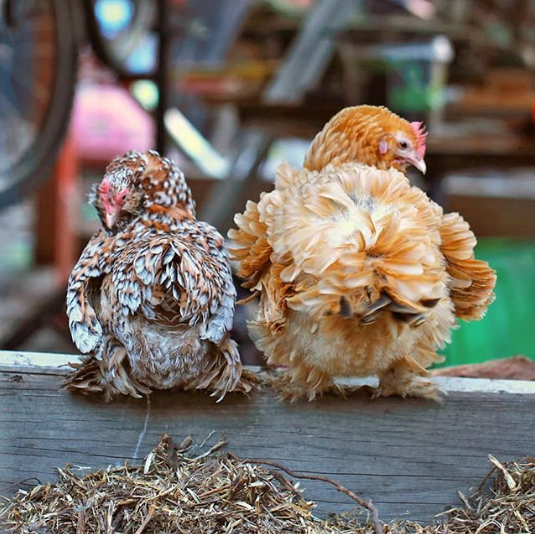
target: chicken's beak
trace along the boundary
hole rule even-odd
[[[105,217],[106,225],[109,230],[110,230],[114,227],[117,217],[117,212],[115,211],[107,211]]]
[[[417,170],[418,169],[424,176],[426,173],[427,168],[426,165],[425,160],[423,158],[419,160],[418,160],[413,164]]]
[[[425,175],[427,169],[426,164],[423,158],[419,158],[415,156],[416,157],[407,158],[407,162],[411,165],[413,166],[423,174]]]

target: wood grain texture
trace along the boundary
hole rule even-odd
[[[534,454],[535,395],[493,392],[451,392],[443,405],[425,401],[392,399],[371,400],[361,395],[344,400],[336,397],[326,397],[314,403],[279,404],[272,392],[264,391],[249,397],[229,396],[219,405],[203,394],[159,393],[152,395],[149,415],[146,400],[124,399],[105,405],[98,397],[73,396],[59,390],[63,372],[44,368],[10,370],[4,367],[0,374],[0,494],[12,494],[17,488],[55,479],[55,469],[69,462],[87,468],[100,468],[145,455],[165,431],[179,440],[191,433],[199,442],[215,430],[214,441],[222,434],[227,438],[230,450],[239,456],[275,460],[294,470],[331,476],[366,499],[372,498],[384,521],[400,516],[429,522],[433,515],[458,502],[456,491],[469,492],[470,487],[478,484],[489,469],[487,457],[490,453],[503,460]],[[333,488],[315,481],[303,481],[307,498],[317,501],[319,515],[350,509],[352,502]]]

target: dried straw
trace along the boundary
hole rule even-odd
[[[127,466],[96,471],[81,477],[74,473],[72,468],[59,469],[59,480],[53,484],[39,485],[29,492],[20,490],[0,513],[0,528],[19,534],[71,534],[171,534],[180,533],[217,534],[245,533],[276,534],[338,534],[339,530],[314,517],[311,512],[314,504],[304,499],[297,487],[281,475],[249,462],[243,461],[232,455],[215,455],[225,442],[221,441],[204,453],[193,458],[193,442],[190,437],[177,447],[169,436],[163,436],[161,442],[149,453],[142,466]]]
[[[464,507],[453,509],[445,513],[448,530],[448,534],[492,534],[496,533],[519,534],[535,534],[535,458],[529,457],[519,461],[511,461],[502,464],[490,454],[489,459],[493,467],[472,497],[468,499],[460,493],[459,496],[464,503]],[[494,475],[494,479],[490,488],[486,487],[487,483]]]
[[[395,522],[385,527],[385,533],[392,534],[535,534],[535,458],[529,457],[522,460],[501,463],[490,454],[489,459],[493,467],[473,495],[469,499],[460,492],[459,497],[463,503],[462,507],[451,509],[437,517],[437,524],[425,526],[414,522]],[[345,516],[334,519],[331,525],[341,529],[344,533],[365,534],[371,533],[370,527],[363,528],[359,519]],[[494,481],[489,486],[490,479]]]
[[[163,436],[161,441],[149,454],[142,465],[98,470],[81,477],[69,466],[59,470],[59,478],[55,483],[38,485],[30,491],[19,491],[0,511],[0,531],[19,534],[224,534],[372,534],[377,531],[377,524],[387,534],[489,534],[500,533],[529,534],[535,532],[535,459],[529,458],[519,462],[501,463],[491,456],[493,469],[480,488],[469,500],[460,494],[464,507],[450,510],[439,518],[441,522],[431,526],[408,522],[396,522],[382,526],[374,515],[374,507],[331,479],[326,480],[367,508],[369,518],[354,514],[335,517],[326,521],[317,518],[311,513],[315,503],[305,500],[297,487],[278,471],[283,470],[293,478],[312,478],[289,471],[283,466],[268,461],[239,459],[232,455],[218,452],[226,442],[221,441],[201,455],[193,456],[195,447],[190,437],[177,446],[169,436]],[[483,488],[494,474],[496,478],[491,488]],[[260,464],[276,469],[268,469]]]

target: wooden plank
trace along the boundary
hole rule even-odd
[[[36,374],[47,374],[64,375],[70,372],[69,362],[80,362],[80,356],[72,354],[45,353],[21,351],[0,351],[0,371]],[[531,381],[515,380],[461,378],[441,376],[433,378],[446,394],[453,392],[474,392],[497,393],[535,394],[535,382]],[[366,385],[374,386],[378,382],[374,377],[360,379],[341,379],[337,381],[342,384],[357,386]],[[262,368],[255,366],[246,366],[251,372],[259,372]]]
[[[18,373],[49,374],[67,374],[70,370],[69,363],[81,361],[78,355],[50,353],[29,352],[25,351],[0,351],[0,371],[13,371]]]
[[[248,398],[230,395],[219,405],[203,394],[155,393],[149,401],[123,398],[105,405],[99,397],[72,396],[58,390],[63,376],[48,373],[52,367],[25,367],[4,365],[0,378],[0,493],[10,494],[18,488],[35,483],[34,478],[44,481],[53,480],[56,469],[68,461],[87,468],[100,468],[121,463],[126,459],[140,459],[156,442],[164,431],[180,439],[191,433],[198,441],[215,431],[214,440],[223,434],[229,442],[229,449],[241,456],[276,460],[297,471],[327,474],[376,503],[383,521],[407,513],[406,518],[426,521],[458,501],[455,491],[469,492],[469,488],[479,483],[488,470],[488,453],[505,460],[533,454],[533,429],[535,425],[535,386],[521,383],[522,394],[506,392],[510,383],[504,380],[497,391],[450,392],[443,405],[418,400],[384,399],[373,401],[364,396],[354,396],[346,400],[331,396],[313,403],[281,404],[269,390],[257,393]],[[318,514],[346,510],[352,506],[346,497],[318,482],[303,481],[307,497],[318,502]],[[470,379],[452,379],[470,388],[488,387]],[[0,354],[0,361],[8,358]]]

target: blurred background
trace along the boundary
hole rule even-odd
[[[383,104],[410,120],[424,120],[429,130],[426,176],[410,177],[447,210],[461,212],[479,238],[478,257],[488,260],[498,273],[497,298],[483,321],[460,326],[445,352],[447,365],[482,362],[520,354],[535,360],[535,0],[0,0],[0,349],[75,353],[64,312],[64,294],[67,277],[85,243],[98,226],[96,213],[85,203],[90,184],[99,180],[109,159],[125,151],[155,148],[174,159],[186,174],[199,208],[199,216],[226,234],[235,212],[242,210],[245,200],[271,188],[275,169],[283,160],[300,167],[309,142],[331,116],[345,105]],[[246,335],[245,318],[255,310],[240,306],[234,326],[246,363],[259,363],[259,357]]]

